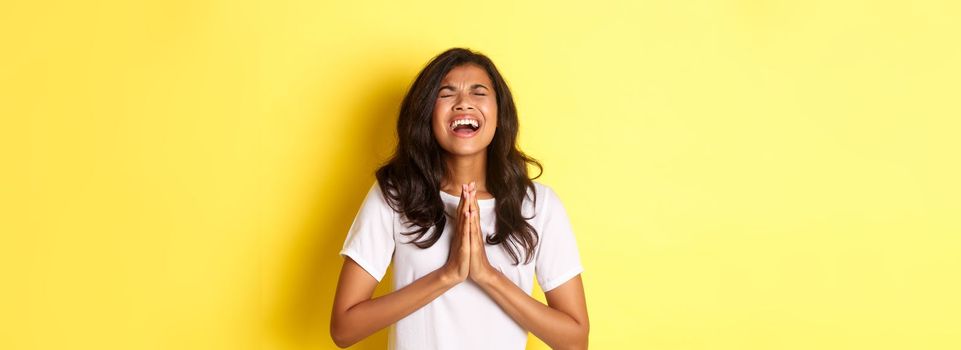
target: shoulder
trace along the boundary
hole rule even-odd
[[[553,190],[550,186],[537,181],[532,181],[534,188],[537,201],[539,201],[550,192],[553,192]]]
[[[539,200],[541,196],[545,197],[557,197],[557,193],[552,186],[536,181],[532,181],[537,195]]]
[[[560,202],[558,195],[552,187],[537,181],[533,181],[536,196],[535,207],[535,212],[542,212],[550,210],[554,210],[559,206]]]
[[[386,198],[383,193],[379,181],[375,180],[369,189],[367,193],[365,201],[374,201],[379,202],[386,203]]]
[[[375,180],[367,192],[362,204],[363,207],[380,212],[391,212],[393,211],[388,199],[384,194],[379,182]]]

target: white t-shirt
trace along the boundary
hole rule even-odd
[[[389,349],[406,350],[445,349],[525,349],[528,332],[517,324],[506,312],[475,283],[469,279],[452,288],[426,305],[400,320],[389,328]],[[393,290],[400,289],[443,266],[448,258],[454,222],[449,216],[440,239],[431,248],[423,249],[408,243],[415,235],[401,235],[411,230],[401,220],[403,214],[396,213],[388,205],[376,181],[369,191],[351,226],[340,254],[350,257],[380,282],[393,259]],[[575,239],[565,208],[552,188],[534,181],[537,197],[536,216],[529,221],[540,236],[533,260],[523,265],[525,255],[521,254],[520,264],[514,267],[512,257],[499,245],[485,245],[489,262],[530,296],[535,276],[543,291],[549,291],[583,272]],[[482,232],[487,236],[494,231],[495,221],[494,204],[496,199],[479,199]],[[459,197],[440,191],[448,213],[454,214],[459,202]],[[522,215],[530,218],[532,201],[526,197],[522,207]],[[430,230],[422,239],[430,236]]]

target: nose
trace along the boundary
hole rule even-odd
[[[454,104],[453,109],[456,111],[474,110],[474,108],[470,102],[469,99],[463,98],[459,98],[457,102],[457,103]]]

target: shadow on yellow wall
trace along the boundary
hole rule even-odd
[[[290,293],[279,300],[275,300],[276,306],[272,327],[278,337],[299,346],[325,344],[333,346],[329,336],[330,314],[343,258],[338,254],[351,224],[363,199],[374,180],[373,173],[379,164],[385,161],[396,144],[396,115],[406,90],[413,78],[396,74],[398,70],[381,67],[367,72],[377,77],[370,86],[362,87],[360,97],[348,115],[334,116],[322,115],[318,118],[341,118],[348,121],[341,130],[330,130],[322,134],[342,136],[341,142],[330,153],[330,159],[320,160],[329,166],[322,170],[317,193],[314,197],[316,203],[304,219],[300,232],[292,235],[299,238],[285,268],[280,274],[287,276],[288,285],[281,289]],[[353,346],[352,349],[383,349],[388,341],[386,328]],[[388,293],[392,287],[392,267],[375,290],[375,297]]]

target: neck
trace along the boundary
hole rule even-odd
[[[479,192],[486,192],[486,174],[487,164],[486,152],[483,151],[473,155],[462,156],[446,154],[445,159],[448,171],[447,177],[443,181],[441,186],[445,191],[459,193],[461,189],[461,185],[475,182],[476,188]]]

